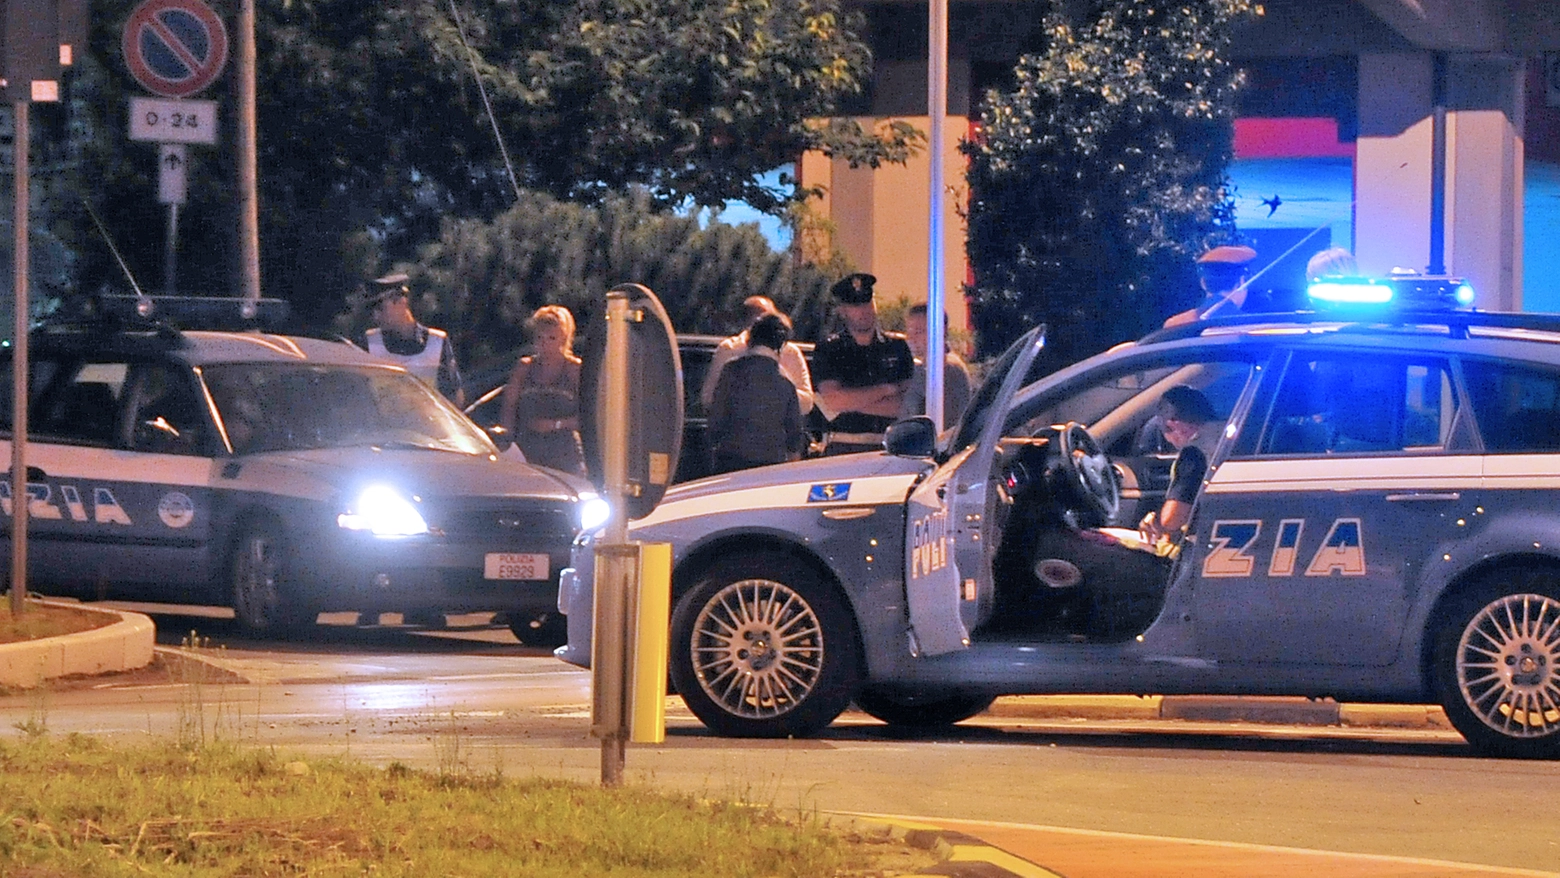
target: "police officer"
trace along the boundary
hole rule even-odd
[[[836,283],[831,289],[843,327],[815,347],[812,369],[818,405],[829,422],[826,454],[837,454],[881,449],[884,431],[898,417],[913,371],[913,355],[903,336],[880,330],[873,295],[874,276],[857,272]]]
[[[1210,249],[1197,259],[1197,269],[1205,298],[1196,306],[1176,314],[1165,320],[1164,327],[1177,326],[1205,318],[1232,316],[1247,308],[1249,292],[1246,285],[1248,268],[1258,255],[1253,248],[1242,245],[1222,245]]]
[[[396,273],[373,279],[369,302],[370,316],[376,325],[365,332],[366,351],[374,355],[397,363],[438,390],[458,406],[464,406],[464,394],[453,347],[444,331],[422,325],[414,318],[409,305],[409,276],[403,273]]]

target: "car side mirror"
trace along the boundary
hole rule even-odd
[[[889,454],[903,457],[930,458],[935,456],[937,449],[937,435],[935,427],[930,418],[925,416],[916,416],[893,423],[885,432],[885,447]]]

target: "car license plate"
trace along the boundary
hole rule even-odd
[[[486,553],[484,560],[484,578],[490,580],[545,580],[549,578],[549,556],[545,554],[507,553]]]

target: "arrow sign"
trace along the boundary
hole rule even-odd
[[[187,161],[186,146],[181,143],[161,143],[159,154],[159,187],[158,200],[160,204],[181,205],[186,202],[187,190]]]

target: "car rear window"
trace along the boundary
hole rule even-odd
[[[1463,368],[1480,432],[1487,452],[1512,453],[1560,450],[1560,370],[1533,366],[1522,366],[1484,361],[1464,361]]]

